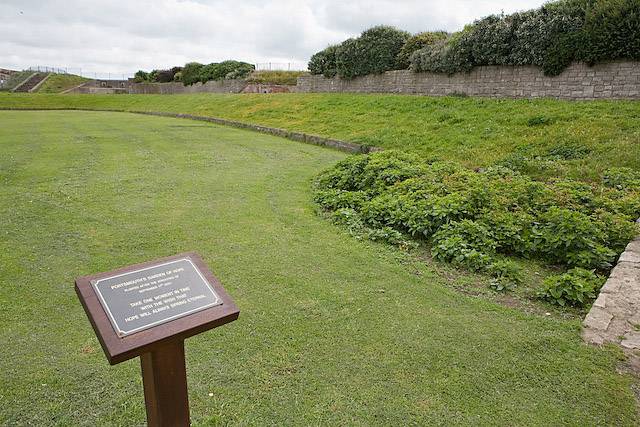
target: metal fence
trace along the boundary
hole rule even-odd
[[[286,63],[266,62],[268,63],[256,63],[255,66],[256,70],[261,71],[266,71],[264,70],[273,71],[304,71],[308,68],[306,64],[290,62]]]
[[[135,73],[107,72],[96,72],[79,68],[60,67],[40,66],[39,65],[30,67],[26,70],[34,72],[41,72],[63,74],[71,74],[97,80],[126,80],[133,77]]]

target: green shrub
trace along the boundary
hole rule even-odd
[[[432,241],[432,254],[436,259],[453,263],[467,268],[474,271],[481,271],[487,269],[491,264],[493,254],[497,245],[489,229],[483,225],[470,220],[464,220],[443,225],[434,235]]]
[[[365,227],[372,229],[392,228],[404,235],[412,236],[415,241],[430,244],[435,258],[493,274],[502,281],[507,281],[504,275],[493,272],[491,266],[501,254],[532,257],[565,266],[607,270],[616,257],[639,230],[634,221],[640,214],[640,187],[627,184],[635,182],[636,176],[632,170],[610,170],[608,181],[614,188],[566,180],[539,182],[504,167],[490,167],[483,173],[477,173],[450,162],[428,163],[415,155],[396,151],[385,151],[349,157],[319,176],[316,182],[315,200],[325,210],[330,212],[347,208],[355,211]],[[574,157],[583,151],[580,145],[568,145],[546,154],[552,158]],[[547,160],[556,163],[567,160]]]
[[[572,160],[579,159],[583,158],[588,155],[591,151],[589,148],[581,144],[560,144],[550,148],[547,152],[547,157],[552,157],[561,160]]]
[[[435,32],[424,32],[413,35],[405,42],[397,56],[396,61],[398,69],[407,69],[410,65],[410,59],[413,53],[416,51],[432,45],[447,38],[448,34],[443,31],[439,31]]]
[[[185,86],[192,85],[200,81],[200,73],[203,67],[203,65],[199,63],[195,62],[190,62],[185,65],[182,70],[182,81]]]
[[[640,60],[640,2],[636,0],[599,0],[594,2],[586,14],[584,29],[584,42],[581,46],[580,53],[581,59],[591,64],[612,59],[623,59]]]
[[[541,67],[547,75],[558,75],[574,60],[583,60],[591,64],[616,59],[640,59],[640,3],[636,0],[563,0],[545,4],[541,8],[509,15],[494,15],[483,18],[466,27],[462,32],[454,34],[449,41],[429,46],[416,51],[411,57],[411,70],[420,71],[451,73],[468,71],[476,66],[489,65],[535,65]]]
[[[605,186],[622,190],[631,190],[636,191],[640,189],[640,172],[630,168],[618,167],[620,168],[610,168],[605,171],[603,178],[603,182]]]
[[[592,302],[596,297],[599,290],[604,283],[604,278],[597,275],[592,271],[579,268],[575,268],[563,274],[550,276],[544,282],[542,289],[537,293],[538,297],[556,305],[565,306],[569,305],[572,306],[582,307]]]
[[[527,126],[532,127],[546,125],[552,124],[553,123],[553,119],[548,117],[539,115],[540,116],[535,116],[528,119],[527,122]]]
[[[200,69],[199,80],[202,84],[213,80],[237,79],[244,78],[253,72],[255,68],[253,64],[232,60],[228,60],[218,63],[212,63],[204,66]]]
[[[365,30],[358,38],[346,40],[335,49],[337,74],[342,78],[348,79],[369,74],[379,74],[391,70],[398,69],[397,57],[405,43],[409,38],[411,34],[389,26],[378,26]]]
[[[331,45],[326,48],[312,55],[308,64],[308,69],[311,74],[318,75],[322,75],[328,78],[332,78],[337,74],[336,53],[339,45]]]
[[[139,70],[135,73],[134,78],[134,82],[138,83],[147,82],[148,80],[148,73],[142,70]]]

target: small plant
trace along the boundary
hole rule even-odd
[[[560,144],[548,150],[547,157],[556,158],[562,160],[572,160],[579,159],[583,158],[591,152],[589,148],[581,144]]]
[[[548,125],[553,123],[553,119],[545,116],[536,116],[529,118],[527,121],[527,126],[532,127],[539,126]]]
[[[549,302],[563,307],[570,306],[583,307],[595,300],[598,291],[604,283],[604,278],[595,274],[593,270],[588,270],[580,268],[574,268],[561,275],[554,275],[547,278],[544,282],[543,287],[538,293],[538,297]]]
[[[515,283],[509,280],[502,278],[493,278],[489,284],[489,288],[497,292],[504,292],[511,291],[515,289],[516,285]]]

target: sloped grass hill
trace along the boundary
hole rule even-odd
[[[90,79],[79,76],[68,74],[51,74],[37,90],[38,93],[59,93],[77,86],[89,80]]]

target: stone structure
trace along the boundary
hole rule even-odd
[[[131,83],[129,86],[129,93],[136,94],[170,94],[193,93],[240,93],[247,84],[244,80],[220,80],[218,81],[209,81],[204,84],[198,83],[188,86],[184,86],[181,82],[161,83]]]
[[[328,79],[317,75],[298,77],[297,92],[340,92],[416,94],[438,96],[462,94],[472,96],[503,98],[535,98],[546,97],[581,100],[598,99],[640,99],[640,62],[615,61],[607,63],[597,64],[591,67],[583,63],[574,63],[558,76],[552,77],[545,76],[540,68],[532,66],[491,66],[477,67],[468,73],[459,73],[451,76],[433,73],[415,73],[409,70],[390,71],[379,75],[370,75],[348,80],[337,78]]]
[[[640,349],[640,237],[630,243],[619,259],[618,263],[611,273],[594,304],[583,322],[583,339],[591,344],[616,343],[629,350]]]

